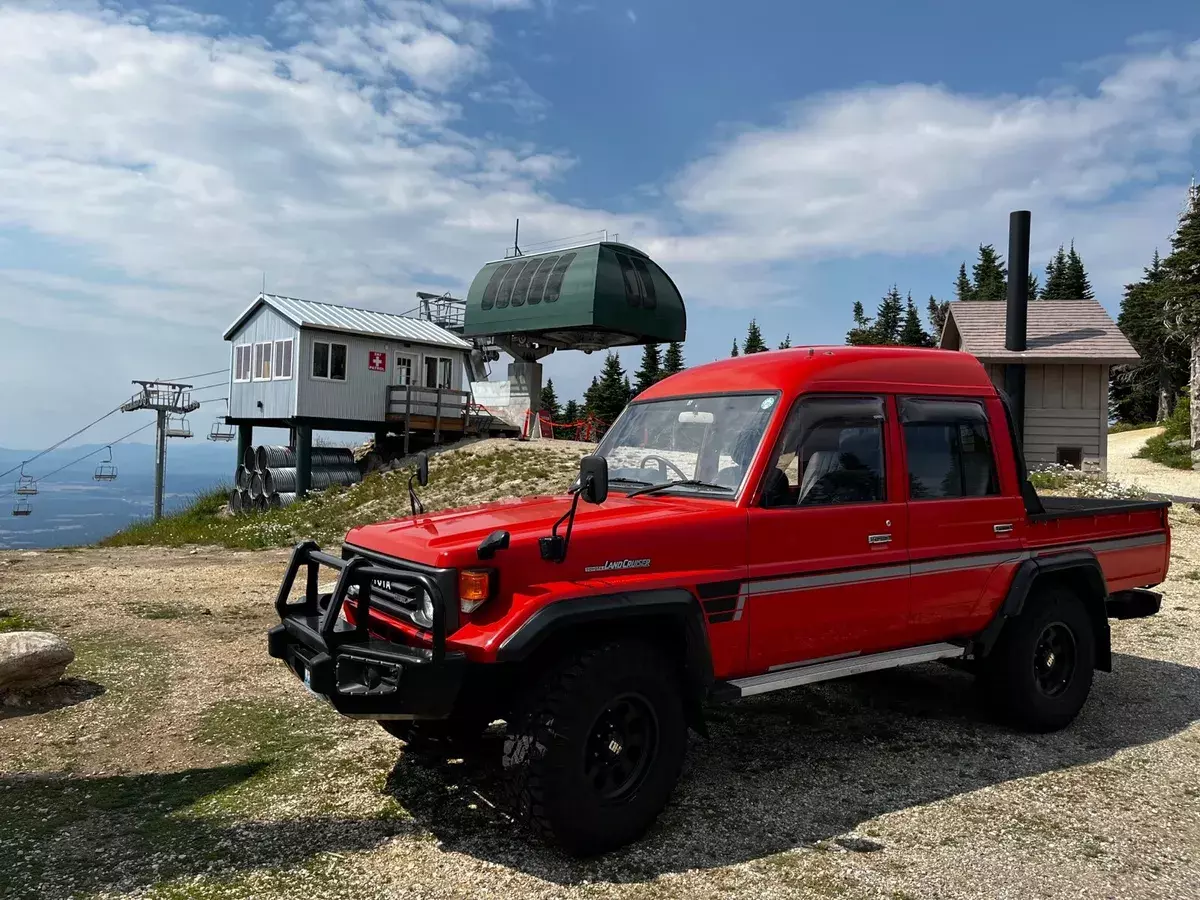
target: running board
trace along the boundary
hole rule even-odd
[[[964,657],[965,647],[947,643],[937,643],[873,654],[848,657],[771,672],[761,675],[732,680],[727,684],[735,690],[733,696],[742,697],[875,671],[955,657]]]

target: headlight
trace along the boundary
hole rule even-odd
[[[433,627],[434,611],[434,603],[430,594],[422,590],[421,595],[421,607],[419,611],[414,612],[413,616],[414,620],[420,627],[429,628]]]

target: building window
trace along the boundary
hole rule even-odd
[[[801,400],[791,411],[775,456],[775,466],[769,470],[763,485],[763,505],[773,507],[882,502],[886,500],[883,435],[884,417],[883,401],[877,397],[820,397]]]
[[[424,386],[428,388],[435,388],[450,389],[452,385],[452,360],[449,358],[428,356],[424,360]]]
[[[999,485],[987,427],[986,412],[981,404],[971,401],[936,401],[906,400],[901,404],[908,467],[910,499],[918,500],[991,496],[999,493]]]
[[[1082,470],[1083,455],[1083,451],[1081,447],[1058,447],[1056,451],[1057,453],[1057,463],[1061,466],[1069,466],[1077,470]]]
[[[291,380],[293,368],[293,339],[275,341],[274,346],[274,380]]]
[[[312,377],[319,380],[345,381],[347,370],[347,357],[348,349],[346,344],[319,341],[313,341],[313,356]]]
[[[414,363],[413,358],[410,354],[397,353],[395,357],[395,383],[401,386],[405,386],[413,384],[413,373]]]
[[[246,344],[244,345],[238,345],[234,347],[234,382],[248,382],[251,380],[252,368],[252,345]]]
[[[268,341],[253,344],[253,381],[271,380],[273,344]]]

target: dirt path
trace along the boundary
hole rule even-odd
[[[1147,491],[1177,497],[1200,498],[1200,473],[1174,469],[1136,456],[1148,439],[1160,433],[1162,429],[1158,427],[1142,429],[1108,435],[1108,474],[1110,478],[1125,484],[1138,486]]]
[[[0,555],[0,604],[66,635],[79,652],[59,709],[7,711],[0,722],[0,897],[376,897],[667,898],[700,896],[917,898],[1200,897],[1200,516],[1176,512],[1173,571],[1161,616],[1114,626],[1115,673],[1099,676],[1085,713],[1067,732],[1037,736],[1015,734],[990,722],[979,709],[969,676],[946,667],[919,667],[760,698],[713,710],[710,740],[693,740],[680,789],[652,833],[636,846],[596,861],[571,861],[516,832],[496,809],[494,770],[476,760],[435,765],[409,759],[378,727],[337,717],[264,654],[263,639],[285,553],[149,549]]]

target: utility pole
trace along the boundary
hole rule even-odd
[[[165,479],[166,441],[168,437],[192,437],[192,431],[184,415],[199,408],[200,403],[192,400],[190,392],[193,385],[171,382],[133,380],[142,389],[120,406],[123,412],[155,410],[156,417],[154,521],[161,520]],[[169,419],[170,415],[179,416],[178,420],[173,422]]]

